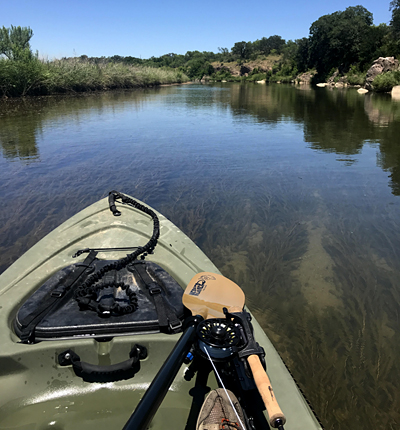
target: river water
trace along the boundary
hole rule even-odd
[[[344,90],[300,86],[236,84],[174,86],[127,92],[114,92],[72,97],[52,97],[1,102],[0,108],[0,273],[43,236],[78,211],[115,189],[145,201],[167,216],[197,243],[223,272],[244,289],[247,303],[271,339],[316,412],[326,429],[400,429],[400,285],[400,104],[386,95],[359,95],[354,89]]]

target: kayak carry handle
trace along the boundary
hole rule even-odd
[[[78,354],[69,349],[58,355],[58,361],[61,366],[65,366],[72,365],[75,374],[87,382],[112,382],[133,377],[140,370],[140,360],[147,358],[147,349],[143,346],[135,344],[129,354],[130,358],[122,362],[116,364],[105,366],[91,364],[81,360]]]

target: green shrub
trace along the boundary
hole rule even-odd
[[[279,74],[274,74],[276,75],[271,76],[269,82],[274,82],[287,83],[291,83],[294,79],[294,77],[290,75],[288,76],[283,75]]]
[[[364,85],[366,76],[366,73],[363,73],[359,75],[354,74],[350,75],[347,75],[347,80],[350,85]]]
[[[225,80],[228,81],[232,81],[233,79],[233,77],[229,71],[230,70],[224,69],[222,69],[212,74],[211,76],[214,80],[219,81]]]
[[[260,81],[266,79],[266,73],[255,73],[257,74],[252,74],[248,76],[247,80],[255,82],[256,81]]]
[[[377,76],[376,77],[372,83],[372,88],[373,86],[374,91],[381,92],[387,92],[391,91],[392,88],[397,85],[400,85],[400,71],[390,71],[392,72],[387,72]]]
[[[12,97],[16,96],[40,93],[42,92],[41,85],[46,74],[46,67],[36,56],[32,56],[30,52],[26,51],[24,55],[20,55],[17,60],[0,59],[0,92],[4,95]]]
[[[331,69],[327,75],[327,78],[331,78],[334,74],[338,72],[338,69],[334,67],[334,68]]]
[[[347,82],[351,85],[364,85],[366,77],[366,72],[361,72],[358,66],[356,65],[352,65],[349,70],[346,76],[347,78]]]

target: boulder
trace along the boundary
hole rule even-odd
[[[327,85],[332,86],[330,87],[342,88],[347,86],[347,78],[346,76],[342,76],[339,70],[336,70],[332,76],[327,80]]]
[[[310,84],[313,77],[316,73],[317,72],[306,72],[297,76],[296,80],[300,83],[305,83]]]
[[[400,100],[400,85],[396,86],[395,86],[392,88],[391,95],[394,100]]]
[[[398,70],[399,66],[399,61],[393,57],[380,57],[376,60],[375,60],[369,70],[367,71],[366,78],[365,88],[368,90],[373,90],[372,83],[377,75],[390,71]]]
[[[340,75],[338,70],[336,70],[333,74],[333,75],[329,77],[326,83],[331,86],[335,86],[335,83],[338,82]]]

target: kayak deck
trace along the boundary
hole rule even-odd
[[[106,198],[85,209],[64,223],[34,246],[0,276],[0,429],[27,429],[31,430],[54,429],[97,429],[122,428],[181,335],[160,333],[119,336],[105,342],[92,338],[64,339],[45,341],[34,344],[22,344],[11,327],[19,307],[29,296],[57,271],[70,264],[85,260],[85,254],[73,260],[73,256],[79,249],[142,246],[152,233],[152,220],[145,214],[127,205],[116,204],[122,215],[114,218],[109,209]],[[205,271],[219,273],[218,269],[193,242],[161,214],[157,213],[160,221],[161,235],[154,253],[145,258],[160,265],[184,288],[196,273]],[[268,373],[281,407],[287,418],[286,430],[315,429],[321,428],[274,348],[256,321],[253,319],[255,339],[265,348]],[[108,365],[125,361],[135,342],[148,348],[148,357],[140,362],[140,370],[132,379],[105,383],[89,383],[76,376],[72,368],[59,366],[57,356],[67,349],[73,349],[84,361],[98,365]],[[182,377],[186,366],[182,366],[173,384],[151,424],[152,429],[185,428],[193,398],[190,393],[195,381],[188,382]],[[118,259],[125,256],[127,252],[114,251],[98,254],[97,259]],[[210,375],[208,386],[216,388],[217,384],[214,377]]]

